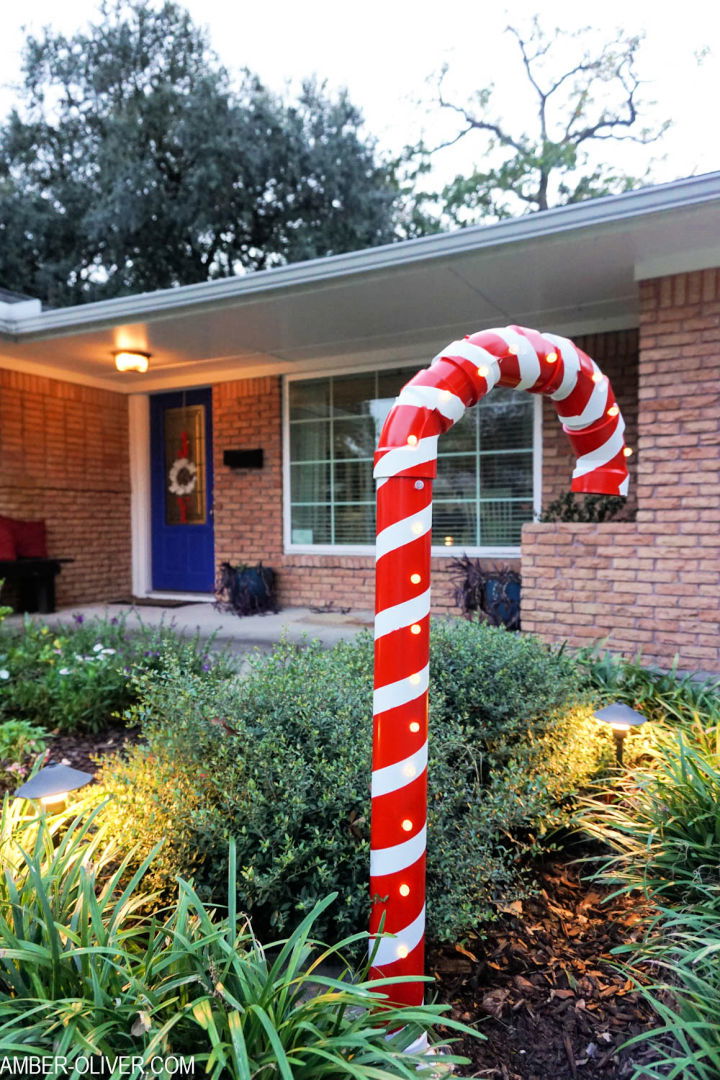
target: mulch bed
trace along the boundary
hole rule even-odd
[[[638,1066],[657,1057],[647,1042],[620,1052],[619,1047],[631,1037],[656,1026],[659,1021],[643,997],[614,966],[620,961],[609,954],[614,947],[640,939],[651,910],[637,897],[617,897],[604,902],[610,890],[581,880],[578,866],[557,861],[543,867],[537,897],[511,905],[503,916],[465,949],[441,948],[430,953],[428,969],[436,978],[441,1000],[452,1004],[454,1016],[479,1029],[488,1041],[466,1039],[454,1047],[472,1059],[472,1066],[460,1067],[456,1075],[503,1080],[626,1080]]]
[[[120,751],[126,746],[138,742],[140,737],[139,729],[116,725],[96,734],[84,734],[76,733],[55,735],[48,742],[49,755],[52,761],[65,764],[84,771],[94,774],[98,771],[98,766],[93,759]]]

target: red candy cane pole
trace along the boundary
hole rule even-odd
[[[432,480],[436,474],[437,438],[497,384],[550,396],[577,456],[571,487],[573,491],[626,495],[628,487],[624,424],[608,380],[590,358],[565,338],[515,326],[478,333],[451,344],[403,388],[386,421],[375,457],[377,488],[376,603],[371,852],[371,948],[376,949],[372,977],[398,978],[384,990],[392,1001],[402,1004],[421,1004],[424,984],[406,980],[424,973],[426,828],[427,824],[427,746]]]

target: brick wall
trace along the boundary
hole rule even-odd
[[[584,525],[531,525],[523,529],[523,626],[540,634],[548,640],[579,642],[611,634],[610,645],[628,654],[641,648],[648,661],[667,666],[678,653],[683,667],[720,672],[720,270],[712,270],[645,281],[640,286],[641,313],[639,347],[637,490],[637,519],[634,524]]]
[[[277,567],[282,556],[282,459],[281,436],[281,385],[278,376],[219,384],[213,387],[214,509],[216,565],[224,561],[253,563],[262,560],[265,565]],[[223,450],[228,449],[263,448],[265,466],[260,470],[252,469],[233,471],[223,464]]]
[[[64,567],[56,581],[58,605],[110,598],[130,592],[130,503],[127,398],[123,395],[36,376],[0,369],[0,514],[23,519],[46,519],[50,555],[72,557],[76,562]]]
[[[718,643],[718,597],[720,593],[720,566],[717,557],[692,559],[691,552],[698,545],[698,538],[658,523],[557,524],[551,525],[530,524],[523,529],[522,627],[556,643],[567,639],[578,646],[606,637],[609,649],[629,655],[641,652],[647,662],[668,667],[677,652],[684,669],[720,670]],[[710,555],[717,549],[708,547],[704,550]]]

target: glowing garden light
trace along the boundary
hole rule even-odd
[[[647,718],[642,714],[622,703],[614,703],[594,712],[594,717],[604,723],[609,724],[613,732],[615,742],[617,763],[620,767],[623,763],[624,743],[625,739],[633,727],[638,727],[645,723]]]
[[[94,779],[93,775],[58,763],[49,762],[32,777],[17,789],[14,793],[16,797],[39,801],[44,806],[49,808],[58,807],[66,800],[69,793],[87,785]]]
[[[394,1003],[421,1004],[423,995],[422,983],[407,980],[424,973],[426,823],[427,819],[427,741],[425,734],[428,699],[429,634],[416,632],[430,613],[432,480],[436,474],[436,440],[497,383],[542,394],[551,399],[577,458],[571,485],[575,492],[627,495],[629,481],[623,437],[624,425],[609,382],[589,357],[566,338],[515,326],[478,333],[452,343],[403,388],[387,418],[375,457],[375,476],[378,481],[372,822],[371,833],[371,948],[375,949],[371,977],[393,979],[383,990]],[[410,434],[417,435],[417,453],[407,454]],[[446,535],[443,543],[452,547],[456,538]],[[417,587],[422,581],[426,590],[419,594]]]

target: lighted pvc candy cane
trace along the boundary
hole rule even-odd
[[[371,936],[381,929],[396,936],[371,940],[376,953],[372,976],[399,979],[384,989],[395,1003],[419,1004],[423,997],[423,983],[403,981],[424,971],[426,817],[427,813],[427,743],[432,479],[436,474],[437,440],[474,404],[497,384],[551,397],[577,457],[571,487],[573,491],[627,495],[628,485],[624,424],[609,381],[590,358],[565,338],[513,326],[477,333],[451,344],[405,385],[386,420],[375,457],[377,514],[374,726],[371,847]]]

